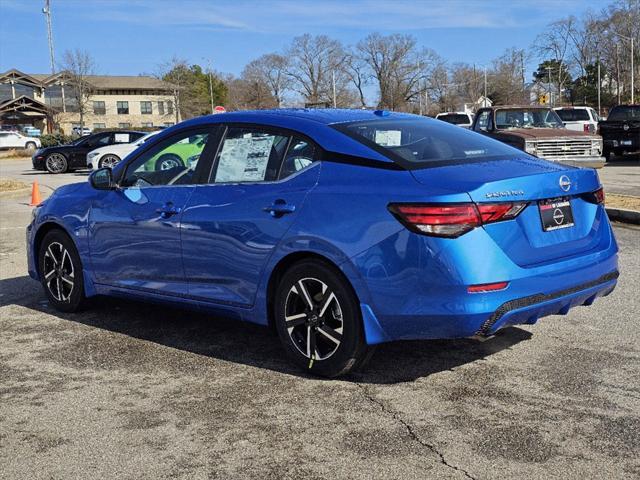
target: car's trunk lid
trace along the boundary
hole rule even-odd
[[[573,168],[541,160],[524,158],[489,161],[416,170],[411,171],[417,181],[425,185],[456,185],[467,193],[475,203],[516,202],[528,202],[527,206],[518,217],[512,220],[488,224],[483,227],[512,260],[520,266],[529,266],[546,262],[557,258],[578,255],[596,246],[601,238],[601,211],[596,204],[585,200],[584,195],[596,190],[601,186],[595,170]],[[539,201],[559,198],[569,199],[575,225],[550,231],[543,230]]]

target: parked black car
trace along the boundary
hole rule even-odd
[[[55,174],[74,170],[74,169],[87,167],[87,153],[97,148],[117,143],[131,143],[146,134],[143,132],[124,130],[119,130],[115,131],[105,131],[91,135],[78,138],[70,144],[54,146],[37,150],[32,157],[33,170],[45,170]]]
[[[633,152],[640,151],[640,105],[621,105],[615,106],[610,110],[607,120],[598,122],[599,134],[603,137],[604,155],[608,161],[612,155],[619,156],[626,152]]]

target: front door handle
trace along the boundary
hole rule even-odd
[[[181,208],[177,207],[174,206],[172,202],[167,202],[160,208],[156,210],[156,213],[161,214],[159,215],[163,218],[168,218],[181,212]]]
[[[295,210],[295,205],[287,204],[283,199],[279,199],[274,201],[272,205],[263,208],[263,211],[270,213],[274,217],[278,218],[286,214],[293,213]]]

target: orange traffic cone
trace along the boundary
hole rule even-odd
[[[43,202],[42,201],[41,197],[37,180],[35,180],[32,185],[32,189],[31,200],[30,206],[36,206]]]

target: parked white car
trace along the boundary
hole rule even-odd
[[[470,128],[473,122],[473,115],[465,112],[445,112],[437,114],[435,118],[464,128]]]
[[[153,136],[161,131],[155,131],[143,136],[134,142],[130,143],[117,143],[96,149],[87,154],[87,166],[91,169],[105,168],[106,167],[112,168],[128,155],[131,153]],[[116,131],[115,135],[118,135]]]
[[[22,135],[23,134],[13,131],[12,132],[6,131],[0,131],[0,149],[21,148],[33,150],[41,147],[41,143],[39,139]]]
[[[559,107],[553,108],[560,117],[565,127],[570,130],[594,134],[594,136],[597,132],[598,123],[601,119],[593,108],[584,106],[574,106],[570,107]]]
[[[73,127],[72,130],[72,134],[82,136],[87,136],[91,134],[93,130],[88,127]]]

